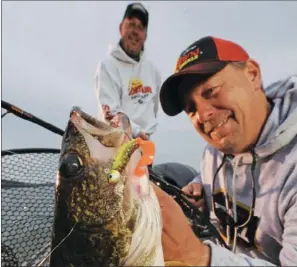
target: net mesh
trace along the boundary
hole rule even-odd
[[[22,153],[14,153],[2,155],[1,200],[2,201],[1,232],[1,266],[38,266],[41,262],[50,252],[51,236],[54,207],[54,195],[55,183],[59,154],[59,150],[50,152],[41,150],[37,151],[32,150],[28,151],[23,150]],[[47,266],[49,261],[45,261],[41,266]]]

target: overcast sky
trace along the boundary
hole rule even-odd
[[[64,129],[72,106],[76,104],[92,115],[97,115],[97,106],[94,91],[94,75],[97,62],[107,54],[109,45],[117,42],[119,38],[119,27],[126,5],[131,1],[66,1],[62,2],[58,1],[3,1],[2,6],[2,100],[9,102],[22,108],[38,117]],[[257,60],[262,68],[264,85],[297,72],[297,1],[250,1],[210,2],[146,1],[144,2],[150,13],[150,18],[146,48],[148,57],[154,62],[161,72],[163,80],[172,73],[178,56],[184,48],[197,39],[207,35],[230,39],[239,43],[249,52],[250,56]],[[156,162],[175,161],[191,165],[199,171],[199,161],[205,144],[192,127],[188,118],[183,113],[175,117],[168,117],[160,109],[159,116],[159,127],[155,137],[157,149]],[[2,122],[2,149],[30,147],[43,147],[60,148],[61,137],[12,115],[7,115]]]

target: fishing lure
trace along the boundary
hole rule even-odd
[[[140,138],[135,138],[137,139],[133,139],[122,145],[115,158],[110,171],[108,171],[108,179],[110,183],[116,183],[119,181],[121,173],[127,165],[131,156],[137,149],[141,149],[142,156],[135,168],[134,173],[135,176],[140,177],[146,173],[146,169],[145,169],[148,165],[152,164],[155,153],[155,147],[154,143],[150,141],[146,141]]]

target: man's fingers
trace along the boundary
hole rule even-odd
[[[191,194],[191,185],[188,185],[184,187],[183,186],[182,191],[186,194]]]
[[[202,190],[202,185],[198,183],[194,183],[190,185],[192,185],[192,195],[197,196],[201,196]]]
[[[182,191],[187,194],[196,196],[200,196],[201,194],[202,188],[201,184],[197,183],[192,183],[194,184],[190,184],[182,188]]]
[[[203,211],[205,207],[205,203],[204,199],[199,199],[196,203],[195,207],[196,206],[197,207],[202,211]]]
[[[199,208],[203,207],[204,203],[204,199],[200,199],[199,197],[203,196],[202,195],[202,185],[198,183],[194,183],[188,185],[181,189],[188,196],[186,197],[188,201],[189,201],[195,206]],[[190,196],[198,197],[199,199],[193,198],[193,197],[191,198]]]
[[[186,197],[185,197],[188,201],[196,207],[199,208],[203,207],[204,203],[204,200],[202,199],[196,200],[192,198]]]
[[[146,141],[149,140],[148,134],[147,136],[144,132],[140,132],[139,135],[139,137]]]
[[[196,206],[197,205],[197,201],[193,199],[187,198],[189,201],[191,203]]]

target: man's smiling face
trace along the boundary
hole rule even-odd
[[[241,153],[247,150],[256,142],[267,115],[267,102],[264,93],[261,88],[261,77],[258,65],[252,61],[248,61],[244,68],[235,67],[229,63],[225,68],[201,83],[197,84],[184,95],[183,102],[184,110],[191,120],[194,127],[199,133],[208,143],[224,153],[231,154]]]
[[[137,56],[140,52],[145,42],[146,38],[146,29],[143,24],[138,18],[134,17],[130,18],[125,18],[123,22],[120,25],[120,31],[124,48],[130,55]]]

